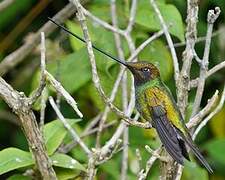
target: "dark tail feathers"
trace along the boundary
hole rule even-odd
[[[198,159],[207,170],[211,173],[213,173],[213,171],[209,164],[208,163],[205,159],[201,154],[199,150],[196,146],[191,138],[192,137],[185,137],[183,138],[186,143],[187,143],[191,150]]]

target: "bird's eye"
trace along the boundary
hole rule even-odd
[[[146,67],[142,69],[144,70],[142,71],[146,72],[150,72],[150,68]]]

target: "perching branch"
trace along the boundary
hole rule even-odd
[[[218,17],[220,13],[220,8],[216,6],[215,10],[209,10],[207,19],[208,25],[206,39],[204,53],[203,58],[200,65],[200,72],[198,85],[195,100],[194,102],[192,116],[196,114],[199,109],[201,101],[203,94],[206,77],[206,74],[208,70],[209,58],[210,47],[213,28],[214,23]]]
[[[3,0],[0,4],[0,12],[7,8],[9,6],[15,1],[13,0]]]
[[[179,80],[177,88],[177,94],[178,106],[180,110],[182,115],[184,116],[188,102],[189,80],[190,82],[190,72],[193,56],[194,48],[197,36],[197,32],[198,12],[199,8],[198,5],[198,1],[194,0],[188,0],[187,3],[187,15],[186,22],[187,22],[185,38],[186,36],[186,45],[185,49],[183,53],[183,63],[181,71],[179,76]]]
[[[171,53],[173,61],[174,71],[174,77],[176,85],[178,86],[178,80],[179,70],[179,66],[177,57],[176,52],[174,47],[173,42],[168,30],[168,26],[165,22],[157,5],[155,1],[156,0],[150,0],[150,3],[154,10],[157,15],[158,19],[159,17],[160,24],[163,30],[167,40],[167,42],[169,46]]]
[[[36,118],[32,110],[31,111],[32,105],[30,102],[30,98],[27,98],[24,93],[14,90],[4,79],[0,77],[0,95],[5,102],[11,107],[13,112],[19,117],[21,128],[22,128],[28,142],[29,147],[32,152],[33,156],[34,156],[37,167],[40,172],[43,179],[56,179],[56,175],[51,162],[47,154],[43,139],[36,121]],[[42,32],[42,41],[44,41],[43,38],[44,38],[44,34]],[[45,61],[42,58],[43,62],[42,63]]]
[[[49,97],[49,101],[52,107],[56,113],[58,117],[63,124],[64,126],[68,131],[71,135],[74,141],[78,143],[82,148],[87,155],[90,155],[91,153],[91,151],[89,149],[81,139],[79,136],[66,120],[58,108],[52,97]]]
[[[224,87],[223,91],[221,95],[220,101],[216,108],[201,122],[195,131],[193,135],[193,139],[195,139],[197,135],[200,131],[207,123],[210,119],[212,119],[213,116],[219,112],[222,108],[225,102],[225,84]]]

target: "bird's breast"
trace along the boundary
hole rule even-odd
[[[150,111],[149,111],[147,102],[146,102],[144,94],[144,91],[137,89],[135,91],[135,106],[137,110],[140,114],[145,120],[149,121],[151,120],[150,116],[151,117]]]

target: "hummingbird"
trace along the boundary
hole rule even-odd
[[[188,146],[192,152],[206,169],[211,173],[213,173],[213,170],[200,152],[198,148],[193,141],[187,127],[176,103],[168,87],[164,83],[161,79],[159,69],[155,65],[151,63],[146,61],[130,62],[116,58],[108,53],[99,48],[94,45],[92,45],[93,48],[121,64],[125,66],[132,74],[134,78],[135,94],[135,106],[137,110],[140,114],[145,120],[150,122],[155,129],[162,143],[166,150],[173,159],[178,163],[182,165],[184,164],[184,159],[190,160],[187,148]],[[54,21],[53,19],[49,18],[50,22],[51,21],[65,31],[85,43],[85,40],[70,31],[63,26]]]

